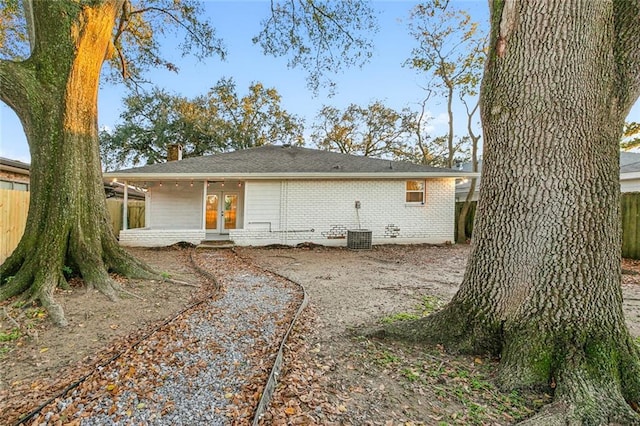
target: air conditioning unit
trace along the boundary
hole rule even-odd
[[[349,249],[360,250],[370,250],[372,247],[372,231],[365,229],[358,229],[354,230],[347,230],[347,246]]]

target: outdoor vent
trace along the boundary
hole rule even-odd
[[[347,230],[347,246],[349,249],[360,250],[370,250],[372,247],[372,231],[364,229],[359,229],[355,230]]]

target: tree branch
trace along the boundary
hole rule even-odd
[[[334,24],[340,32],[346,36],[350,41],[354,41],[354,39],[350,33],[345,29],[343,27],[338,20],[337,20],[331,15],[326,13],[322,8],[317,6],[315,2],[310,2],[310,5],[314,11],[321,15],[326,19]]]
[[[29,115],[31,98],[30,100],[29,94],[35,92],[30,89],[37,84],[37,80],[31,71],[25,66],[25,62],[18,62],[6,60],[0,60],[0,86],[2,89],[0,92],[0,100],[9,106],[16,112],[19,117],[25,117]]]
[[[30,48],[30,52],[34,52],[33,51],[35,47],[36,38],[34,21],[33,8],[32,0],[22,0],[23,8],[27,25],[27,29]]]
[[[156,7],[148,7],[136,10],[129,11],[129,16],[139,14],[143,14],[152,11],[165,15],[175,22],[178,26],[183,28],[183,30],[190,34],[200,45],[204,45],[205,43],[197,33],[195,32],[179,18],[173,14],[168,10]]]
[[[119,39],[127,28],[129,21],[131,13],[131,5],[129,0],[126,0],[123,4],[122,8],[122,12],[119,18],[119,22],[117,31],[113,38],[113,42],[114,46],[118,44]]]

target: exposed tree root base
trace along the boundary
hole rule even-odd
[[[479,320],[478,315],[472,316],[459,304],[452,302],[442,310],[426,317],[416,320],[394,322],[365,332],[369,337],[404,340],[429,344],[441,344],[453,353],[486,354],[502,357],[498,377],[499,387],[505,391],[524,389],[538,389],[554,393],[554,402],[546,406],[537,414],[521,423],[528,426],[579,425],[625,425],[640,424],[640,350],[631,338],[625,328],[615,336],[586,334],[582,336],[568,336],[548,335],[526,328],[510,328],[506,325]],[[551,382],[556,384],[555,393],[550,386]]]
[[[65,256],[61,255],[49,247],[32,245],[30,238],[23,238],[19,246],[0,268],[0,301],[19,296],[26,302],[39,302],[47,311],[52,322],[61,327],[68,325],[63,309],[55,300],[53,296],[57,288],[68,289],[69,286],[63,272],[70,262],[89,288],[98,290],[112,301],[117,301],[119,293],[123,291],[122,287],[110,277],[109,272],[115,272],[131,278],[164,280],[162,276],[118,246],[117,243],[106,245],[99,250],[87,250],[87,247],[69,247]],[[98,251],[102,255],[95,255]]]

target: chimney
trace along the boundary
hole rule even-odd
[[[167,157],[167,161],[180,161],[182,158],[182,145],[178,144],[169,144],[168,147]]]

